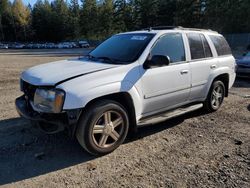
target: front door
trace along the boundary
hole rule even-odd
[[[150,55],[151,57],[155,55],[161,55],[168,56],[170,60],[170,64],[168,66],[151,68],[146,70],[143,75],[142,80],[144,98],[144,102],[143,113],[144,115],[161,111],[169,109],[173,107],[178,106],[187,102],[189,98],[190,89],[191,85],[191,74],[190,70],[189,63],[186,62],[185,51],[182,34],[178,33],[169,33],[160,37],[152,49]]]

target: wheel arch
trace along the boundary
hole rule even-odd
[[[230,82],[229,78],[230,80],[229,75],[230,77],[229,73],[225,72],[220,72],[222,73],[218,73],[215,75],[211,75],[211,78],[209,79],[210,81],[208,85],[207,86],[206,90],[206,94],[205,96],[207,97],[211,88],[213,83],[218,80],[222,81],[225,87],[225,97],[228,97],[229,83]]]
[[[98,101],[105,100],[112,100],[122,105],[126,110],[128,114],[129,118],[129,133],[131,133],[136,132],[137,128],[136,118],[136,114],[135,109],[134,102],[131,96],[128,92],[119,92],[117,93],[109,94],[95,98],[89,101],[85,106],[82,112],[82,113],[95,103]],[[74,134],[75,136],[75,132],[74,130]]]
[[[212,83],[215,81],[219,81],[218,80],[223,82],[223,83],[225,87],[225,97],[228,97],[228,94],[229,90],[228,92],[229,88],[229,74],[228,73],[224,73],[222,74],[221,74],[214,78],[214,79]]]

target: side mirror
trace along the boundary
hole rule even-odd
[[[152,60],[146,60],[146,62],[144,64],[144,68],[147,69],[157,67],[168,66],[170,64],[170,60],[169,56],[159,55],[155,55],[150,59]]]

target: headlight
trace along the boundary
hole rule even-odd
[[[48,113],[60,113],[62,109],[64,101],[65,94],[64,91],[55,89],[43,89],[37,88],[34,97],[34,106],[33,106],[36,111]]]

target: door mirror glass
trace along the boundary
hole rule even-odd
[[[168,66],[170,63],[170,58],[168,56],[160,55],[154,55],[151,59],[147,60],[146,61],[144,64],[144,68],[147,69],[157,67]]]

